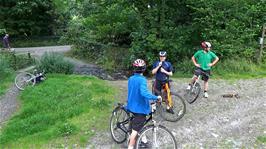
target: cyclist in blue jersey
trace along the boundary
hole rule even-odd
[[[163,90],[162,89],[162,87],[165,83],[169,83],[169,76],[172,76],[173,74],[173,68],[171,63],[165,60],[167,55],[166,51],[160,51],[159,53],[160,59],[156,61],[153,65],[152,72],[152,74],[155,74],[155,89],[159,91]],[[174,114],[174,111],[168,105],[167,108],[167,112]],[[156,95],[158,94],[156,93],[155,93]]]
[[[146,69],[146,65],[143,59],[138,59],[134,61],[133,66],[135,70],[133,71],[135,71],[134,75],[129,78],[128,83],[128,99],[126,109],[133,113],[134,117],[131,122],[130,127],[131,125],[132,131],[129,139],[128,149],[133,149],[136,141],[136,137],[139,131],[143,128],[145,120],[146,120],[146,115],[150,114],[151,112],[150,104],[149,100],[161,100],[161,96],[156,96],[151,93],[148,89],[147,83],[147,79],[143,76],[143,73]],[[148,142],[143,142],[144,146]]]

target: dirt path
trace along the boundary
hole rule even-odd
[[[18,100],[17,102],[16,98],[18,94],[19,93],[17,88],[13,85],[7,92],[5,95],[0,98],[0,110],[1,108],[0,115],[0,128],[1,130],[1,126],[5,123],[5,121],[9,119],[10,115],[11,117],[13,113],[18,109],[19,105]]]
[[[177,141],[180,148],[256,148],[266,148],[266,144],[260,144],[255,141],[258,136],[266,135],[266,79],[253,79],[249,80],[239,80],[232,83],[224,80],[211,80],[210,83],[209,98],[207,99],[201,96],[194,104],[187,104],[187,111],[184,117],[180,121],[172,123],[170,122],[164,122],[164,125],[168,127],[173,133]],[[123,148],[124,145],[118,145],[112,140],[108,129],[108,131],[96,135],[90,142],[88,148],[92,147],[99,148]],[[172,84],[173,89],[183,95],[188,81],[188,79],[175,79],[173,86]],[[117,81],[109,83],[122,90],[121,91],[120,99],[126,99],[126,95],[127,81]],[[220,95],[227,93],[235,93],[239,93],[240,97],[239,99],[233,98],[224,98]]]

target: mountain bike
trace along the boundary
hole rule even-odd
[[[38,72],[35,70],[33,74],[28,72],[22,72],[17,75],[15,79],[15,83],[16,87],[20,90],[24,90],[27,86],[33,86],[37,83],[44,80],[45,78],[45,71],[43,70],[42,72]]]
[[[200,80],[202,79],[202,75],[205,75],[209,77],[209,74],[206,73],[200,69],[197,70],[200,71],[198,76],[193,76],[196,77],[194,83],[190,85],[190,89],[186,91],[185,98],[188,103],[193,104],[191,103],[195,102],[199,95],[201,91],[201,87],[199,81]]]
[[[147,118],[144,126],[137,136],[137,140],[135,146],[136,149],[142,148],[144,143],[149,146],[147,147],[150,148],[156,148],[160,149],[162,148],[177,149],[177,144],[175,139],[172,133],[166,127],[161,125],[154,119],[153,120],[153,115],[156,111],[156,107],[157,107],[161,106],[159,102],[154,102],[156,103],[152,103],[152,112]],[[129,139],[130,133],[130,122],[133,118],[134,115],[125,108],[123,104],[118,104],[116,108],[113,110],[112,115],[110,121],[110,127],[111,135],[114,141],[118,143],[122,143],[128,139]],[[147,125],[150,121],[152,123],[148,125]]]
[[[163,84],[161,92],[155,88],[155,80],[153,80],[152,83],[152,93],[163,96],[162,97],[162,105],[159,110],[160,115],[166,120],[169,121],[174,122],[180,120],[184,115],[186,111],[186,105],[183,98],[177,93],[171,91],[170,88],[170,82],[172,82],[172,80],[170,80]],[[169,112],[169,109],[173,110],[171,111],[173,112]]]

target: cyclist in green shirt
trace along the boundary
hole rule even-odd
[[[211,50],[210,52],[211,46],[210,42],[203,41],[201,44],[202,49],[196,52],[192,57],[192,61],[196,68],[194,72],[194,75],[191,82],[187,88],[187,90],[190,90],[191,86],[191,84],[193,84],[195,80],[198,75],[202,75],[202,79],[204,80],[204,97],[207,98],[208,98],[208,92],[207,94],[208,86],[208,82],[211,71],[211,67],[215,65],[219,60],[219,59]]]

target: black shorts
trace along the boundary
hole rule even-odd
[[[168,83],[170,89],[170,84],[169,80],[162,81],[158,80],[155,80],[154,84],[155,82],[154,86],[156,90],[154,94],[157,96],[161,94],[160,93],[162,89],[164,84]]]
[[[204,70],[200,68],[197,67],[194,72],[195,75],[197,76],[202,75],[202,80],[207,81],[208,81],[209,78],[211,74],[211,71],[209,70]]]
[[[144,114],[139,114],[133,113],[134,117],[131,121],[131,128],[136,131],[139,132],[144,126],[146,119],[146,115]]]

